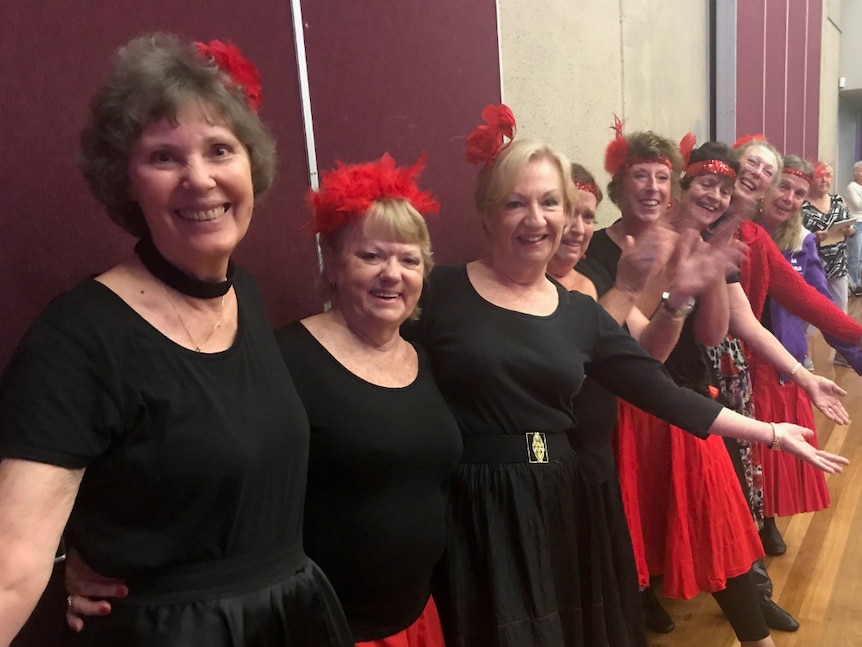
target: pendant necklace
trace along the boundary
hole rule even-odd
[[[182,327],[192,344],[194,351],[200,353],[205,346],[209,343],[222,320],[224,312],[224,307],[226,294],[222,295],[220,301],[220,309],[218,317],[209,333],[203,341],[198,343],[191,333],[179,311],[173,299],[167,290],[161,282],[157,281],[159,286],[171,305]]]

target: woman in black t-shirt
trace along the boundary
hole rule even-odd
[[[56,299],[27,332],[3,378],[0,405],[0,644],[8,644],[30,613],[46,583],[60,536],[99,572],[127,583],[110,585],[111,614],[103,615],[106,603],[94,603],[96,614],[70,641],[85,646],[257,647],[292,645],[351,645],[350,635],[331,586],[303,551],[301,530],[309,433],[308,420],[265,318],[262,301],[250,276],[233,268],[229,258],[249,228],[255,197],[270,187],[275,167],[274,142],[255,113],[261,99],[256,69],[232,46],[218,43],[183,45],[174,37],[158,34],[135,39],[116,53],[110,78],[93,100],[82,142],[83,174],[113,220],[139,239],[134,255]]]

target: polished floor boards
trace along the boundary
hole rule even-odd
[[[821,447],[848,457],[852,463],[842,474],[826,476],[832,500],[830,507],[824,511],[777,519],[788,548],[784,556],[766,558],[775,588],[774,599],[795,616],[802,625],[796,633],[772,632],[776,647],[862,647],[862,378],[849,368],[833,368],[832,350],[816,332],[812,345],[815,372],[833,379],[848,392],[843,401],[853,420],[849,426],[834,425],[815,410],[818,437]],[[700,647],[729,647],[740,645],[711,595],[702,594],[688,601],[661,600],[676,621],[676,629],[668,635],[651,634],[651,647],[693,646]],[[862,322],[862,298],[850,299],[849,313]]]

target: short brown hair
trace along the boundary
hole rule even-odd
[[[83,174],[93,194],[106,208],[111,219],[135,237],[147,234],[147,226],[139,205],[129,195],[128,165],[134,143],[148,123],[164,119],[177,124],[177,113],[188,101],[197,101],[224,121],[247,150],[250,159],[252,180],[255,196],[261,195],[271,186],[275,172],[275,142],[259,118],[246,104],[243,91],[232,84],[225,84],[223,73],[215,63],[199,57],[191,46],[182,44],[177,37],[169,34],[155,33],[134,39],[115,53],[108,79],[91,101],[88,121],[80,138],[80,163]]]
[[[675,199],[679,197],[680,190],[679,181],[683,166],[683,161],[676,143],[651,131],[638,131],[625,136],[628,147],[628,158],[667,158],[671,163],[671,197]],[[617,173],[607,185],[608,197],[617,206],[621,197],[623,173]]]

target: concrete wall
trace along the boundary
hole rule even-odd
[[[824,1],[823,11],[820,74],[820,110],[819,133],[819,159],[829,162],[835,168],[838,160],[838,145],[839,63],[842,38],[840,26],[840,0]],[[855,0],[861,7],[862,2]]]
[[[862,89],[862,0],[841,0],[840,5],[840,21],[839,25],[844,35],[841,41],[840,75],[846,78],[846,90]]]
[[[603,168],[604,151],[613,134],[610,128],[615,114],[624,119],[626,132],[650,128],[677,141],[690,129],[704,142],[709,132],[708,0],[621,0],[612,3],[607,0],[544,0],[498,0],[500,31],[503,100],[513,109],[519,124],[519,134],[545,139],[591,169],[603,187],[609,179]],[[614,206],[605,200],[599,211],[600,225],[608,224],[617,217]]]

